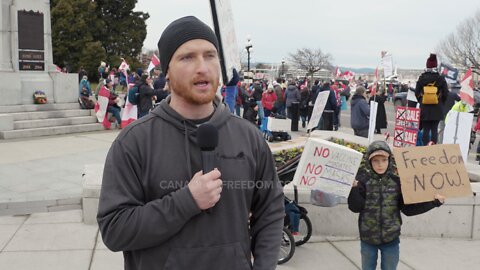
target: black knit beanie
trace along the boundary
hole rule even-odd
[[[193,16],[187,16],[176,20],[169,24],[162,34],[158,43],[158,47],[160,56],[160,60],[163,73],[166,75],[168,71],[168,66],[171,59],[176,50],[183,44],[188,41],[195,39],[203,39],[212,43],[218,51],[219,47],[217,38],[213,30],[207,25],[195,17]]]

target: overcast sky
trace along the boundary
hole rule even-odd
[[[338,1],[320,0],[231,0],[239,52],[245,46],[247,34],[251,36],[254,48],[252,56],[254,62],[271,62],[278,63],[300,48],[320,49],[325,53],[331,53],[334,66],[359,67],[368,67],[375,68],[380,63],[380,51],[386,50],[392,53],[394,64],[400,68],[423,68],[430,52],[434,52],[439,42],[455,31],[458,24],[473,16],[476,10],[480,9],[480,0],[401,0],[397,1],[381,0],[344,0]],[[136,9],[149,13],[150,17],[147,21],[147,36],[143,46],[148,49],[155,49],[161,33],[171,21],[186,15],[194,15],[213,27],[209,0],[138,0]],[[246,53],[242,53],[242,61],[246,59]]]

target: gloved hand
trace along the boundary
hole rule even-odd
[[[232,72],[233,74],[233,75],[231,79],[226,85],[227,86],[236,86],[239,81],[239,77],[238,73],[234,67]]]

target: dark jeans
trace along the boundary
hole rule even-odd
[[[113,113],[112,114],[116,119],[118,124],[121,124],[121,118],[120,113],[121,109],[114,106],[108,106],[107,108],[107,112]]]
[[[422,124],[423,134],[422,139],[424,147],[425,146],[426,146],[430,140],[429,139],[429,135],[431,131],[431,141],[432,141],[436,144],[437,144],[438,138],[438,126],[440,121],[438,120],[433,120],[431,121],[422,121],[421,126]]]
[[[368,138],[368,129],[354,129],[354,135],[357,136]]]
[[[337,106],[334,111],[333,125],[339,127],[340,125],[340,118],[341,106]]]
[[[392,242],[380,245],[374,245],[361,241],[361,250],[362,266],[362,270],[375,270],[377,264],[378,252],[380,249],[381,255],[381,270],[396,270],[399,260],[399,245],[400,241],[398,237],[397,239],[393,240]]]
[[[318,130],[333,130],[333,122],[334,112],[332,111],[329,112],[325,111],[322,114],[321,118],[317,127]]]

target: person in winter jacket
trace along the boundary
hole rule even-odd
[[[188,270],[235,269],[239,270],[262,269],[276,269],[285,213],[282,187],[278,179],[272,154],[265,140],[256,127],[244,119],[234,116],[216,95],[220,79],[219,45],[215,33],[209,26],[191,15],[174,21],[164,30],[158,44],[162,68],[169,83],[171,94],[146,116],[128,125],[113,142],[106,159],[97,218],[103,241],[108,248],[114,251],[123,251],[125,270],[177,269]],[[208,172],[202,169],[202,150],[198,144],[200,140],[207,144],[212,153],[214,169]],[[211,124],[206,135],[199,138],[199,126]],[[218,136],[218,143],[210,138]]]
[[[420,122],[423,132],[423,138],[422,136],[423,145],[428,145],[431,135],[431,141],[436,144],[438,140],[438,127],[439,123],[443,118],[443,105],[446,101],[448,94],[448,86],[445,80],[445,78],[438,73],[437,65],[437,59],[435,54],[430,54],[429,58],[427,59],[425,72],[420,75],[416,85],[415,94],[420,104]],[[424,86],[433,83],[437,89],[438,104],[423,104]]]
[[[318,124],[317,129],[322,130],[334,130],[334,113],[337,106],[337,102],[336,98],[335,93],[330,87],[330,82],[325,82],[327,83],[324,83],[319,91],[319,93],[327,91],[328,93],[329,91],[328,99],[326,103],[325,107],[320,120]],[[317,96],[318,98],[318,93]]]
[[[387,101],[387,97],[386,97],[383,89],[380,89],[376,94],[375,96],[370,97],[369,101],[375,101],[378,103],[376,119],[375,132],[377,134],[381,134],[381,129],[386,129],[387,127],[387,117],[385,107],[385,102]]]
[[[153,107],[153,103],[157,98],[157,94],[160,94],[162,92],[161,89],[155,90],[153,88],[153,80],[148,74],[144,74],[140,77],[140,81],[136,84],[138,88],[138,94],[139,92],[138,99],[138,120],[148,114]]]
[[[308,86],[302,85],[301,88],[300,92],[301,100],[299,106],[300,117],[302,122],[302,128],[305,128],[308,116],[308,105],[310,101],[310,92]]]
[[[445,197],[441,195],[435,195],[430,202],[410,204],[406,205],[404,203],[401,191],[401,183],[398,177],[393,174],[392,165],[392,153],[389,147],[385,141],[374,141],[369,146],[365,155],[365,170],[358,173],[348,197],[348,206],[351,211],[355,213],[359,213],[358,224],[360,237],[362,265],[362,270],[375,270],[377,265],[378,251],[381,251],[381,270],[396,269],[399,261],[399,239],[402,221],[400,213],[401,212],[408,216],[418,215],[440,206],[444,203]]]
[[[281,80],[277,79],[279,80],[273,82],[274,90],[276,97],[277,95],[277,99],[275,102],[274,106],[276,109],[277,110],[277,114],[284,116],[286,116],[285,109],[285,105],[284,90],[280,84]]]
[[[350,103],[351,101],[351,126],[354,131],[354,135],[367,138],[368,136],[369,122],[370,110],[369,106],[367,102],[367,98],[366,89],[361,86],[356,89],[355,93],[352,97]]]
[[[287,117],[292,120],[292,103],[301,101],[301,96],[299,91],[294,81],[290,81],[292,82],[289,82],[288,86],[285,92],[285,96],[287,112]]]
[[[272,84],[269,84],[267,88],[267,91],[263,93],[262,98],[262,105],[264,109],[264,115],[265,117],[269,117],[271,113],[274,106],[274,104],[277,99],[277,97],[274,91],[273,92],[274,88]]]
[[[118,95],[116,95],[113,89],[113,82],[111,79],[107,78],[103,87],[109,90],[109,97],[107,109],[107,112],[112,113],[117,122],[117,127],[121,129],[121,117],[120,115],[121,109],[117,104],[118,99],[119,99]]]

